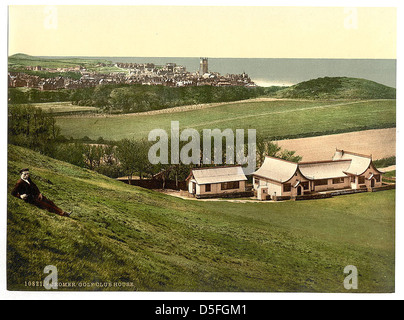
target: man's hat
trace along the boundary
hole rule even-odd
[[[21,169],[19,172],[20,174],[24,172],[29,171],[29,169],[27,168],[23,168],[25,169]]]

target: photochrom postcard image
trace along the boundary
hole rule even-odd
[[[396,68],[397,8],[379,6],[273,6],[269,4],[179,4],[140,5],[135,4],[8,4],[7,127],[6,219],[6,285],[9,292],[59,292],[228,293],[392,293],[396,292]]]

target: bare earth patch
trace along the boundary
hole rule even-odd
[[[330,160],[334,154],[336,148],[363,154],[372,155],[374,161],[396,155],[396,128],[390,128],[386,129],[382,129],[370,130],[323,136],[297,139],[284,140],[276,141],[281,148],[297,152],[296,154],[303,157],[303,161]]]

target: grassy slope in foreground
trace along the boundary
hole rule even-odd
[[[355,265],[359,271],[359,292],[390,292],[394,290],[394,191],[354,195],[314,201],[266,203],[201,202],[179,199],[124,184],[86,170],[42,156],[32,151],[9,145],[8,180],[8,217],[7,246],[8,290],[43,290],[42,287],[25,287],[25,281],[42,281],[45,277],[43,270],[46,265],[55,265],[58,269],[59,282],[82,284],[102,282],[133,282],[134,286],[120,290],[160,291],[234,291],[345,292],[343,285],[345,265]],[[73,218],[63,218],[31,206],[9,194],[18,176],[17,172],[22,167],[30,167],[35,181],[43,193],[67,210],[75,209]],[[100,288],[91,286],[83,290],[119,290],[118,288]]]
[[[291,98],[324,99],[396,99],[396,89],[394,88],[383,85],[376,82],[364,79],[343,77],[325,77],[302,82],[279,91],[275,93],[275,96],[281,98]]]

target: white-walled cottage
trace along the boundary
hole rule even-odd
[[[246,191],[246,186],[247,178],[245,175],[241,166],[228,166],[226,167],[214,167],[193,169],[187,179],[188,189],[189,193],[197,198],[207,198],[237,196],[242,196]]]

